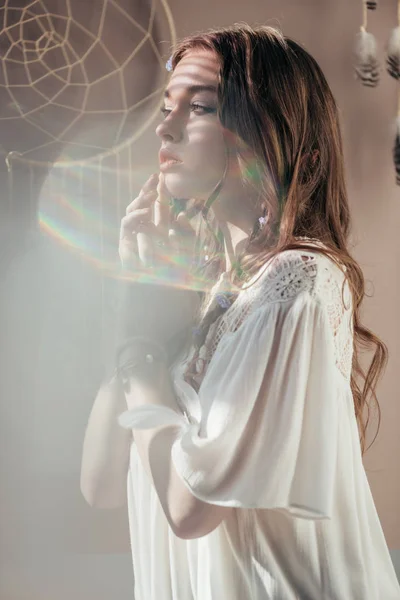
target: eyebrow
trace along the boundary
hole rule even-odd
[[[193,85],[187,87],[186,90],[188,93],[193,94],[206,91],[208,92],[212,92],[216,93],[217,91],[217,87],[213,85]],[[169,90],[166,90],[164,94],[164,98],[170,98],[171,94]]]

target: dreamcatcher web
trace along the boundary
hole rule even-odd
[[[155,118],[165,83],[165,62],[154,39],[158,18],[162,17],[168,26],[170,41],[175,42],[175,28],[167,2],[163,0],[152,0],[146,7],[143,0],[96,0],[96,10],[84,11],[86,3],[69,0],[35,0],[22,2],[17,0],[4,0],[0,11],[0,23],[4,24],[0,34],[0,126],[22,123],[26,127],[23,144],[10,147],[12,139],[3,144],[3,154],[13,151],[12,159],[18,158],[33,164],[53,163],[55,155],[57,164],[78,163],[115,152],[138,138]],[[129,43],[122,44],[118,38],[125,31]]]

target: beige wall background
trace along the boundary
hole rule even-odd
[[[42,236],[39,242],[13,262],[1,281],[2,321],[0,403],[0,467],[0,600],[45,600],[133,598],[126,510],[98,511],[87,507],[79,491],[80,456],[85,426],[101,374],[100,348],[106,343],[102,326],[107,303],[104,299],[104,283],[98,273],[56,241]],[[384,71],[378,89],[367,89],[353,78],[352,49],[362,18],[361,2],[317,0],[283,0],[213,1],[193,2],[169,0],[179,38],[196,30],[242,21],[274,25],[304,44],[323,67],[340,107],[345,148],[348,187],[353,218],[353,253],[364,270],[370,296],[364,301],[363,322],[385,341],[390,351],[389,365],[377,391],[383,416],[379,436],[365,458],[366,470],[386,538],[395,561],[400,551],[400,473],[397,460],[400,453],[398,374],[400,370],[399,268],[400,256],[400,189],[396,186],[392,161],[398,85]],[[150,130],[131,149],[133,188],[156,168],[158,142]],[[389,0],[369,15],[370,30],[377,36],[382,62],[384,45],[396,21],[397,2]],[[53,176],[52,187],[66,184]],[[116,189],[105,188],[110,200]],[[49,192],[44,186],[42,202]]]

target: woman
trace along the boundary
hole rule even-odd
[[[350,219],[344,180],[342,147],[335,101],[319,66],[301,46],[270,27],[252,28],[242,25],[190,37],[180,42],[171,59],[172,75],[165,94],[164,119],[159,126],[161,175],[150,179],[121,222],[120,258],[156,281],[168,274],[178,286],[127,284],[121,314],[117,375],[99,391],[87,428],[82,469],[82,491],[92,505],[113,506],[120,504],[128,470],[128,504],[137,600],[329,600],[400,600],[400,590],[361,461],[366,436],[362,413],[386,361],[386,346],[359,322],[359,310],[365,292],[362,272],[347,250]],[[214,249],[195,247],[193,268],[188,211],[170,216],[166,196],[192,199],[213,233]],[[377,346],[364,386],[359,388],[359,343]],[[195,320],[193,285],[198,286],[202,279],[213,283]],[[191,343],[177,347],[177,334],[196,323]],[[165,257],[175,258],[174,268],[166,264]],[[119,420],[127,432],[118,432],[117,415]]]

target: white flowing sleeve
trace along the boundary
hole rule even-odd
[[[121,415],[120,424],[134,429],[148,428],[165,423],[181,423],[180,434],[172,448],[172,459],[177,472],[196,498],[220,506],[283,510],[294,516],[311,519],[331,518],[332,513],[338,438],[338,391],[340,376],[335,360],[334,339],[326,308],[320,299],[306,290],[288,301],[267,303],[251,314],[236,332],[226,334],[219,343],[198,393],[201,416],[200,422],[190,424],[170,409],[154,406],[134,409]]]

